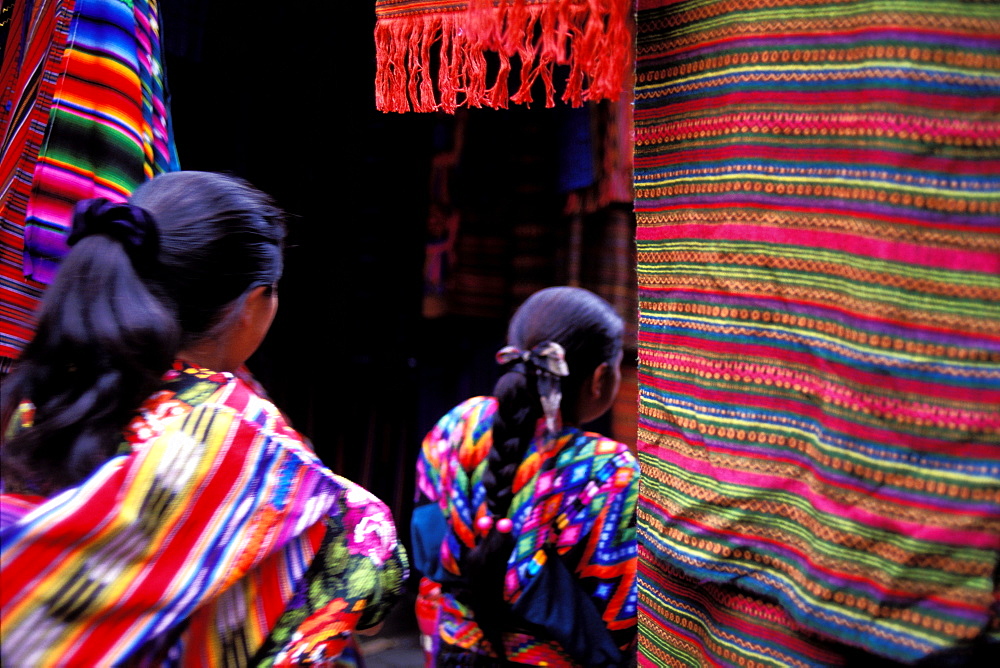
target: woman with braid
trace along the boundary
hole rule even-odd
[[[243,364],[261,342],[275,314],[285,228],[280,213],[264,194],[235,178],[205,172],[173,172],[141,184],[126,205],[99,199],[78,203],[68,241],[71,247],[44,299],[36,335],[3,385],[0,510],[0,663],[6,666],[350,666],[358,663],[352,632],[377,627],[406,578],[406,563],[387,507],[365,490],[325,469],[305,440],[243,372]]]
[[[424,440],[418,463],[418,500],[412,523],[415,566],[423,573],[422,592],[441,590],[431,606],[425,597],[418,602],[418,615],[433,614],[437,632],[434,662],[439,666],[619,666],[631,664],[636,621],[635,578],[636,560],[635,517],[638,476],[636,460],[625,445],[578,427],[606,413],[619,389],[623,323],[606,301],[583,289],[557,286],[533,294],[515,313],[508,328],[508,345],[496,354],[503,371],[491,397],[470,398],[443,417]]]

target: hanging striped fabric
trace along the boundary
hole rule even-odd
[[[76,0],[72,26],[62,63],[62,71],[50,115],[46,139],[35,168],[25,230],[25,274],[48,284],[66,250],[65,242],[74,202],[91,197],[104,197],[112,201],[124,201],[137,185],[158,173],[180,169],[170,130],[161,59],[157,0],[125,3],[114,0]]]
[[[0,136],[2,140],[0,147],[0,373],[4,372],[5,363],[16,357],[32,335],[35,313],[44,285],[23,276],[24,223],[35,165],[44,139],[50,107],[71,19],[73,2],[69,0],[39,0],[30,7],[13,13],[0,75]]]
[[[931,1],[705,0],[692,1],[640,0],[638,15],[635,172],[640,303],[640,620],[641,665],[833,665],[861,653],[906,662],[953,652],[977,653],[998,630],[996,577],[1000,552],[1000,6],[992,3]]]
[[[64,241],[75,200],[98,196],[122,202],[140,182],[161,172],[179,169],[169,121],[160,43],[159,11],[156,0],[123,3],[116,0],[41,0],[16,7],[0,76],[0,136],[3,142],[0,163],[0,359],[15,359],[33,333],[33,316],[41,295],[66,250]]]

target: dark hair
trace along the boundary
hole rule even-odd
[[[139,186],[128,202],[151,215],[159,248],[149,255],[136,253],[111,232],[100,230],[79,236],[63,262],[41,305],[36,333],[4,384],[0,416],[5,432],[18,403],[26,399],[35,406],[34,425],[3,443],[3,480],[12,486],[47,494],[77,483],[114,455],[122,439],[122,430],[143,400],[149,396],[180,350],[226,325],[226,315],[256,285],[272,286],[280,279],[285,228],[282,215],[267,196],[240,179],[222,174],[189,171],[163,174]]]
[[[616,358],[622,349],[623,321],[606,301],[586,289],[571,287],[553,287],[536,292],[520,306],[509,323],[507,343],[526,351],[544,342],[553,341],[564,346],[569,375],[561,379],[561,411],[565,424],[576,424],[576,412],[582,386],[599,366]],[[499,406],[493,422],[492,445],[483,479],[489,512],[495,518],[505,518],[512,500],[512,488],[514,476],[535,433],[537,422],[543,414],[534,373],[526,373],[522,365],[514,365],[500,377],[493,390]],[[483,541],[465,555],[462,568],[470,588],[463,594],[497,655],[503,658],[502,633],[506,619],[506,605],[503,599],[503,581],[514,541],[510,533],[500,533],[494,529],[489,532]]]

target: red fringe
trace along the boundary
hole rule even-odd
[[[546,107],[554,106],[555,87],[552,74],[556,65],[570,66],[561,100],[573,106],[581,106],[585,101],[616,100],[627,84],[626,77],[631,66],[632,39],[627,16],[632,7],[631,0],[469,0],[467,8],[449,11],[444,6],[401,15],[378,18],[375,35],[377,53],[376,106],[381,111],[454,112],[460,106],[506,108],[508,103],[531,104],[531,88],[539,79],[544,86]],[[491,85],[487,83],[486,52],[496,53],[501,65]],[[520,62],[519,88],[511,94],[507,88],[514,58]],[[440,57],[437,72],[431,72],[433,51]]]

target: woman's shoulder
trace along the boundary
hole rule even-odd
[[[339,534],[346,545],[349,554],[363,556],[377,566],[393,562],[398,569],[400,578],[405,579],[408,567],[406,554],[398,540],[396,527],[389,506],[370,491],[356,483],[336,474],[332,474],[334,482],[340,487],[340,494],[336,495],[335,507],[340,511],[330,514],[337,519],[331,527],[339,527]]]
[[[291,427],[280,410],[253,384],[231,373],[213,371],[182,362],[178,362],[164,375],[159,389],[144,402],[137,415],[125,429],[125,440],[133,450],[169,431],[171,425],[187,420],[193,413],[198,415],[197,423],[205,425],[196,431],[201,434],[223,430],[239,436],[238,441],[265,436],[289,445],[293,450],[303,450],[307,459],[315,459],[307,440]]]
[[[496,413],[497,407],[496,398],[485,396],[477,396],[468,399],[457,405],[440,418],[429,434],[429,440],[434,441],[446,440],[457,432],[462,432],[472,429],[488,427],[492,424],[492,416]]]
[[[456,406],[448,413],[446,417],[450,416],[456,418],[468,419],[474,416],[484,417],[489,416],[496,412],[497,408],[497,402],[495,398],[488,396],[476,396],[465,400]]]
[[[575,429],[570,429],[566,445],[560,452],[558,456],[558,463],[562,466],[572,466],[583,460],[596,460],[602,463],[606,462],[618,468],[632,470],[637,474],[639,469],[637,461],[629,446],[599,433]]]
[[[355,520],[359,521],[363,518],[368,522],[386,522],[392,524],[391,514],[387,504],[373,493],[359,484],[335,473],[331,473],[333,479],[342,491],[343,504],[349,509],[354,511],[353,515]]]

